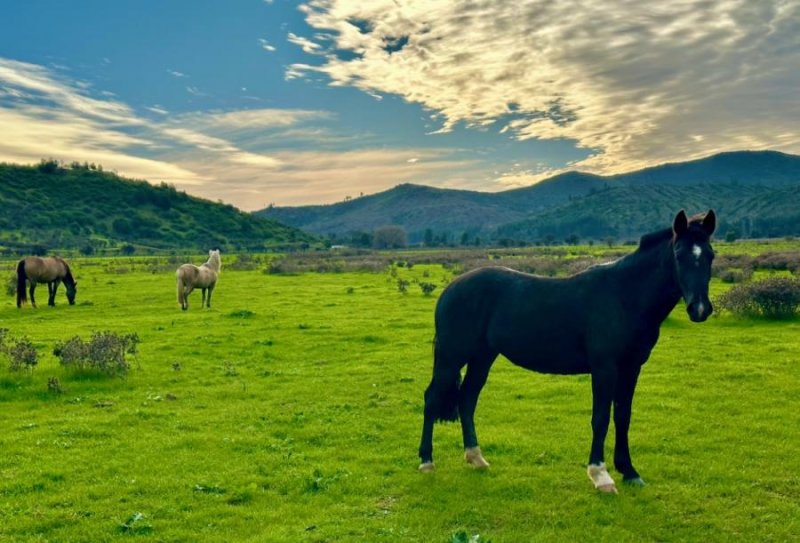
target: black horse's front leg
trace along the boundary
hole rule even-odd
[[[614,461],[616,469],[623,474],[623,482],[644,487],[644,482],[632,464],[629,447],[629,440],[628,435],[631,417],[633,397],[641,367],[637,365],[631,368],[626,368],[619,372],[614,401],[614,419],[616,435]]]
[[[597,489],[604,492],[611,492],[616,493],[616,488],[613,480],[608,473],[604,460],[604,447],[610,421],[612,400],[614,399],[617,377],[615,368],[609,369],[603,369],[593,370],[592,377],[593,403],[592,425],[593,437],[587,473]]]

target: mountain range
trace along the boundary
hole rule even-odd
[[[454,241],[480,238],[487,241],[534,242],[567,238],[631,240],[669,224],[676,211],[682,208],[693,214],[714,207],[720,219],[719,234],[748,237],[768,237],[800,235],[800,156],[771,151],[740,151],[723,153],[692,161],[666,164],[618,175],[601,176],[578,172],[560,174],[528,187],[493,193],[435,188],[421,185],[403,184],[387,191],[334,204],[292,207],[270,207],[255,213],[333,240],[346,240],[361,232],[370,232],[387,225],[398,225],[404,228],[411,243],[434,239]]]

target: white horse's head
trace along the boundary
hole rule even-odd
[[[220,250],[209,250],[209,257],[207,263],[207,265],[213,269],[218,272],[221,270],[221,261]]]

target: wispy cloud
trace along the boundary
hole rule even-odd
[[[451,131],[458,122],[477,129],[497,126],[516,139],[569,139],[596,152],[576,166],[593,171],[611,173],[725,150],[771,148],[795,152],[800,150],[800,37],[800,1],[771,2],[686,0],[658,4],[629,0],[614,3],[578,2],[476,0],[467,4],[440,0],[417,2],[409,0],[315,0],[302,6],[307,22],[326,39],[290,35],[289,41],[324,60],[320,65],[293,64],[286,71],[287,80],[323,73],[332,85],[356,87],[370,94],[394,94],[437,113],[442,125],[432,133]]]
[[[186,91],[190,94],[197,97],[205,97],[209,95],[198,88],[195,86],[186,86]]]
[[[274,52],[276,51],[276,47],[270,44],[266,39],[261,38],[260,37],[258,41],[263,50],[264,49],[269,52]]]
[[[475,161],[455,157],[452,150],[363,148],[357,150],[325,149],[348,138],[316,125],[334,119],[328,111],[267,109],[198,112],[175,115],[157,105],[142,108],[159,116],[140,116],[132,107],[110,97],[96,98],[103,94],[41,66],[0,59],[0,134],[0,160],[32,164],[45,156],[61,160],[100,163],[106,168],[134,178],[170,182],[206,198],[221,199],[248,210],[262,208],[272,201],[282,205],[337,201],[350,196],[387,189],[403,181],[431,183],[443,178],[458,184],[458,174],[476,169]],[[367,137],[356,143],[368,145]]]
[[[160,115],[168,115],[169,111],[157,105],[153,105],[155,106],[151,106],[144,108],[154,113],[156,113]]]
[[[186,74],[176,70],[167,69],[167,73],[177,78],[183,78],[188,77]]]
[[[6,137],[0,139],[0,159],[26,163],[35,162],[44,157],[51,157],[70,162],[74,160],[102,163],[105,167],[134,177],[192,185],[202,185],[212,181],[193,166],[212,155],[222,171],[236,164],[264,169],[280,167],[280,160],[266,154],[249,151],[226,139],[205,131],[218,127],[256,128],[270,125],[289,126],[292,120],[319,114],[300,111],[255,111],[249,119],[247,112],[226,112],[166,117],[167,111],[157,106],[144,108],[165,117],[153,120],[142,117],[125,104],[107,97],[95,98],[90,95],[91,87],[85,84],[78,84],[40,66],[0,58],[0,88],[9,99],[3,101],[0,107],[0,130]]]
[[[301,47],[303,51],[309,54],[316,54],[320,53],[323,49],[321,45],[307,38],[299,36],[289,31],[287,39],[290,43],[297,45]]]
[[[218,163],[207,162],[194,167],[198,172],[211,179],[225,179],[224,182],[207,183],[203,188],[204,194],[212,198],[223,198],[236,203],[246,209],[260,209],[271,203],[282,205],[299,205],[309,203],[309,195],[313,195],[313,203],[327,203],[341,201],[347,196],[355,197],[362,193],[368,194],[388,189],[402,182],[430,183],[432,179],[448,177],[458,186],[464,186],[452,177],[452,172],[468,172],[477,165],[473,160],[453,159],[449,150],[414,149],[410,150],[386,149],[364,149],[345,152],[285,151],[276,155],[282,166],[266,171],[262,168],[240,165],[234,173],[223,171]],[[420,163],[407,163],[408,156],[412,153],[420,157]]]

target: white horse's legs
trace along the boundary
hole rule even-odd
[[[193,287],[188,286],[184,286],[183,297],[183,304],[182,309],[187,310],[188,310],[189,306],[188,298],[190,293],[193,291]]]
[[[206,303],[206,307],[209,308],[211,307],[210,303],[211,297],[215,287],[215,285],[212,285],[208,287],[208,291]]]

